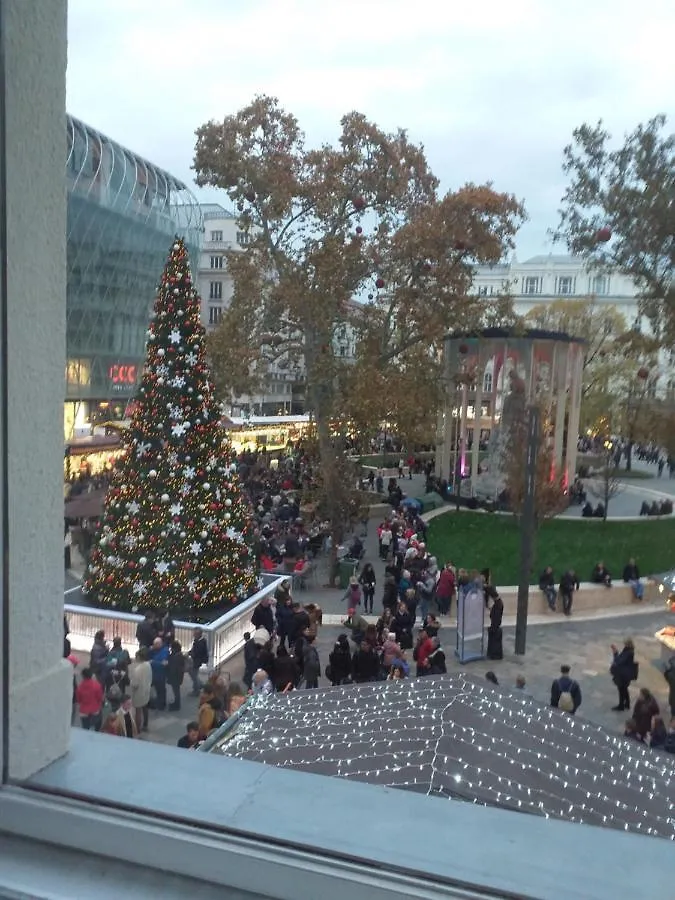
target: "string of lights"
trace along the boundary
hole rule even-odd
[[[463,675],[384,682],[254,697],[231,739],[225,738],[214,752],[315,773],[348,778],[479,804],[504,807],[540,815],[675,839],[675,808],[672,802],[675,770],[670,757],[612,734],[593,724],[541,705],[529,698],[501,691]]]

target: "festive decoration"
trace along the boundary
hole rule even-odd
[[[355,230],[357,235],[361,235],[363,231],[363,229],[361,226],[357,226]]]
[[[356,210],[361,210],[365,207],[366,203],[365,198],[359,194],[358,196],[354,197],[353,203]]]
[[[638,369],[637,376],[640,380],[646,380],[649,375],[649,370],[643,366]]]
[[[469,348],[467,344],[463,343],[459,345],[458,349],[460,354],[465,355],[468,353]]]
[[[611,239],[612,235],[611,229],[608,227],[601,227],[596,233],[595,237],[597,242],[602,243],[606,243]]]
[[[199,619],[207,609],[234,603],[250,594],[256,583],[253,553],[247,543],[250,511],[241,494],[231,452],[220,427],[219,414],[205,358],[205,335],[200,320],[200,302],[191,280],[188,256],[183,241],[176,238],[166,263],[148,334],[147,358],[130,425],[124,436],[125,451],[113,473],[97,542],[91,554],[83,589],[97,605],[130,610],[139,604],[170,609]]]
[[[378,277],[375,282],[376,286],[377,289],[381,289],[383,288],[385,284],[384,280],[380,277]]]
[[[462,675],[433,677],[253,697],[237,724],[236,734],[217,743],[214,752],[323,775],[343,777],[460,800],[503,807],[539,815],[675,839],[671,802],[675,785],[675,771],[663,755],[521,695],[502,691]]]

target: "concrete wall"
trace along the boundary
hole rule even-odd
[[[8,484],[6,500],[9,512],[8,559],[9,649],[9,775],[24,779],[67,751],[69,737],[72,672],[62,657],[63,548],[63,414],[66,289],[65,79],[66,65],[66,0],[1,0],[5,68],[6,218],[6,284],[7,424]]]

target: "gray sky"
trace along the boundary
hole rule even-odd
[[[425,144],[430,163],[445,189],[485,180],[524,199],[531,219],[518,237],[519,258],[551,250],[546,231],[557,222],[556,212],[564,184],[561,168],[562,150],[576,124],[602,118],[617,137],[661,111],[675,123],[675,2],[668,0],[482,0],[415,3],[410,0],[69,0],[68,111],[191,184],[194,132],[200,124],[236,111],[258,93],[273,94],[298,117],[312,144],[335,139],[341,114],[356,108],[385,128],[406,127],[414,140]],[[202,191],[202,199],[219,199]]]

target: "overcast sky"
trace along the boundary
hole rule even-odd
[[[68,111],[192,185],[194,131],[203,122],[233,113],[258,93],[273,94],[298,117],[311,143],[335,139],[341,114],[357,108],[384,128],[406,127],[413,139],[425,144],[430,163],[446,190],[468,181],[492,181],[497,189],[511,191],[525,201],[530,219],[518,238],[518,258],[552,250],[546,230],[553,225],[564,184],[561,168],[562,150],[576,124],[601,118],[618,137],[660,111],[675,124],[675,0],[490,0],[413,2],[409,0],[69,0]],[[197,192],[204,199],[214,199],[213,193]]]

